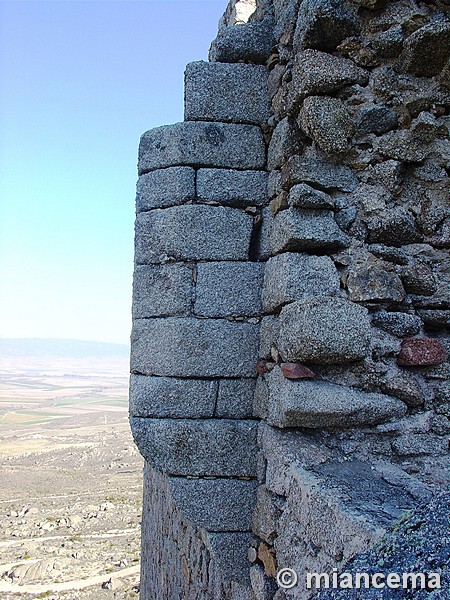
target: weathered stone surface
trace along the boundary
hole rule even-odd
[[[291,380],[308,379],[314,379],[315,375],[313,371],[302,365],[298,363],[281,363],[280,367],[284,377]]]
[[[406,374],[404,375],[398,375],[390,379],[380,387],[382,391],[390,395],[397,397],[411,407],[417,407],[422,405],[424,401],[424,394],[418,381],[415,377]]]
[[[277,341],[279,327],[278,322],[278,316],[264,316],[261,322],[260,333],[260,345],[259,356],[263,358],[271,358],[271,350],[273,346],[276,346],[276,339]]]
[[[395,130],[390,132],[379,138],[379,152],[388,158],[411,163],[420,162],[424,160],[427,154],[427,148],[425,144],[408,130]]]
[[[444,67],[450,55],[450,23],[443,21],[439,21],[425,25],[413,33],[407,38],[404,44],[404,49],[399,59],[399,68],[418,76],[430,77],[438,74]]]
[[[433,455],[436,456],[448,453],[448,439],[435,436],[431,436],[428,434],[414,434],[401,436],[392,441],[392,445],[394,452],[401,456]]]
[[[398,246],[415,243],[422,239],[416,227],[414,218],[409,212],[402,208],[398,207],[379,212],[375,215],[367,220],[369,231],[369,243],[385,244],[388,246]]]
[[[261,211],[254,224],[253,251],[251,258],[253,260],[266,260],[271,256],[270,240],[270,236],[273,225],[273,218],[269,207],[265,207]]]
[[[432,296],[438,289],[439,285],[438,280],[430,265],[423,261],[418,260],[414,263],[407,266],[403,269],[401,275],[404,286],[408,293],[426,296]]]
[[[251,596],[251,591],[246,587],[250,585],[249,578],[249,565],[247,557],[248,549],[252,540],[252,536],[248,533],[232,532],[225,532],[221,533],[211,533],[208,535],[209,543],[212,553],[224,578],[229,581],[233,582],[232,586],[233,594],[230,600],[250,600]],[[242,589],[236,588],[236,582],[246,586]],[[223,597],[219,594],[218,598]]]
[[[286,251],[303,251],[309,249],[332,249],[345,247],[348,242],[348,238],[339,228],[331,211],[292,208],[283,211],[276,215],[274,219],[270,237],[272,253],[275,254]]]
[[[269,170],[279,169],[288,158],[293,155],[299,154],[303,148],[301,132],[295,120],[286,117],[277,124],[273,132],[269,145],[267,162]]]
[[[380,135],[398,126],[398,118],[396,113],[391,109],[385,106],[374,105],[372,106],[364,107],[361,111],[359,121],[357,127],[357,133],[361,135],[373,133]]]
[[[133,318],[142,318],[158,316],[188,316],[191,312],[193,289],[193,271],[191,266],[180,264],[174,265],[139,265],[135,267],[133,282],[133,301],[132,308]]]
[[[442,363],[446,360],[446,353],[444,348],[439,340],[431,338],[408,338],[403,341],[400,353],[397,358],[397,364],[404,366],[423,366],[436,365]]]
[[[251,527],[251,520],[256,501],[257,481],[249,481],[226,479],[218,479],[214,480],[177,478],[170,477],[169,484],[173,497],[178,509],[195,525],[212,532],[229,531],[249,531]]]
[[[137,417],[199,418],[213,417],[218,389],[218,381],[187,379],[180,379],[169,377],[154,377],[132,374],[130,380],[130,415]]]
[[[228,26],[220,30],[217,37],[212,44],[209,54],[209,61],[213,61],[228,63],[236,63],[242,60],[257,63],[264,64],[269,56],[275,42],[273,32],[273,28],[274,24],[272,18],[267,18],[261,21],[254,21],[242,24]]]
[[[294,156],[283,166],[281,178],[282,188],[289,189],[292,185],[300,183],[307,183],[318,187],[323,190],[337,190],[345,192],[351,192],[357,187],[358,181],[353,172],[347,167],[333,163],[322,154],[313,149],[309,149],[303,156]]]
[[[148,131],[141,137],[139,149],[138,169],[140,175],[149,171],[177,165],[208,166],[239,169],[263,169],[265,161],[265,150],[260,127],[250,125],[201,122],[183,122],[172,125],[159,127]]]
[[[368,81],[368,72],[356,66],[351,60],[335,56],[316,50],[308,49],[297,53],[292,75],[292,101],[294,102],[309,95],[328,94],[333,93],[347,85],[356,84],[365,85]]]
[[[322,150],[329,154],[339,154],[347,151],[349,141],[355,131],[355,127],[352,118],[343,101],[336,98],[324,96],[309,96],[304,101],[300,113],[299,118],[302,129],[309,137],[313,139]]]
[[[406,407],[403,402],[383,394],[362,392],[354,388],[350,388],[333,384],[323,381],[291,381],[282,376],[280,369],[276,368],[265,376],[269,387],[268,424],[283,428],[291,427],[314,428],[338,427],[345,428],[382,423],[392,418],[403,416],[406,412]]]
[[[339,277],[333,262],[329,257],[320,257],[294,253],[284,253],[269,259],[266,265],[262,298],[263,307],[266,312],[273,311],[288,303],[308,297],[334,295],[339,292]]]
[[[357,20],[354,14],[346,10],[345,4],[340,0],[304,0],[300,7],[294,39],[294,49],[297,51],[307,48],[311,48],[328,51],[333,51],[341,41],[350,36],[357,35],[359,29]]]
[[[265,122],[269,117],[271,113],[268,95],[268,70],[263,66],[244,64],[231,64],[199,61],[188,64],[185,73],[185,120],[216,121],[251,123],[258,123]]]
[[[174,501],[169,485],[169,478],[153,468],[145,461],[144,474],[144,500],[142,514],[142,566],[140,596],[142,600],[173,598],[182,594],[192,600],[203,600],[205,596],[225,600],[247,600],[243,586],[225,577],[219,558],[213,551],[209,536],[222,537],[228,542],[228,546],[223,542],[221,547],[232,559],[236,559],[234,577],[240,580],[248,579],[248,563],[236,553],[236,545],[241,544],[242,552],[246,551],[249,541],[245,539],[246,534],[213,533],[209,534],[203,529],[195,526],[181,513]],[[201,575],[186,578],[186,572],[193,575],[199,573],[199,565],[205,565],[209,568],[201,571]],[[239,587],[240,595],[233,595],[233,590]],[[229,536],[234,535],[241,536],[238,540]],[[161,564],[165,564],[165,569],[161,569]]]
[[[137,215],[135,231],[135,260],[137,264],[158,263],[165,262],[170,259],[183,260],[247,260],[252,227],[252,217],[234,208],[199,205],[189,205],[151,211]]]
[[[406,294],[401,281],[394,268],[390,264],[369,255],[366,260],[356,261],[350,266],[346,282],[350,300],[357,302],[366,301],[387,301],[400,302],[404,299]]]
[[[433,328],[439,329],[443,326],[450,327],[450,310],[418,310],[420,317],[423,321],[428,327]]]
[[[192,420],[186,419],[147,419],[132,417],[131,422],[132,433],[139,450],[146,460],[156,468],[170,475],[215,476],[236,476],[251,477],[255,475],[256,464],[256,421],[213,419]]]
[[[317,190],[306,184],[295,184],[290,190],[287,200],[288,206],[299,208],[326,209],[334,207],[334,199],[324,192]]]
[[[143,175],[138,179],[136,190],[136,211],[137,213],[157,208],[163,208],[186,203],[192,201],[195,197],[195,170],[189,167],[169,167],[169,168],[157,170]]]
[[[261,314],[261,293],[263,281],[264,265],[260,263],[250,262],[229,262],[198,263],[197,268],[197,281],[195,291],[196,296],[194,306],[194,313],[199,316],[214,317],[243,316],[253,316]]]
[[[319,298],[300,301],[288,305],[283,308],[280,315],[280,331],[278,341],[278,348],[284,360],[292,362],[307,362],[323,364],[344,363],[362,359],[367,355],[370,341],[370,325],[366,309],[341,298]]]
[[[197,173],[197,194],[199,202],[217,202],[221,204],[240,207],[255,206],[260,206],[268,203],[268,194],[267,187],[268,173],[261,171],[244,171],[221,169],[200,169]]]
[[[217,399],[217,403],[215,413],[215,417],[235,419],[248,418],[253,417],[253,399],[256,383],[254,379],[230,379],[220,381]]]
[[[381,8],[385,6],[387,2],[387,0],[351,0],[352,2],[358,6],[360,6],[371,10],[375,10],[379,8]]]
[[[385,31],[380,32],[371,39],[371,45],[379,56],[387,58],[394,58],[400,55],[403,48],[404,33],[401,26],[397,25]]]
[[[418,316],[400,312],[388,312],[383,311],[374,314],[372,320],[373,324],[398,337],[405,337],[415,335],[420,331],[422,324],[422,320]]]
[[[247,323],[234,323],[224,320],[184,318],[167,318],[163,319],[134,320],[131,341],[131,372],[149,375],[183,377],[253,377],[258,351],[258,326]]]

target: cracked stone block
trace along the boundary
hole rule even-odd
[[[339,57],[313,49],[308,49],[297,53],[292,74],[291,102],[295,103],[308,95],[332,94],[345,86],[355,84],[366,85],[369,78],[367,71],[355,65],[351,60]]]
[[[215,62],[204,62],[200,61],[188,64],[185,73],[185,121],[195,120],[255,123],[265,122],[271,116],[271,110],[268,95],[268,71],[264,66],[247,64],[235,64]]]
[[[169,168],[153,171],[145,174],[139,177],[136,188],[136,213],[147,211],[156,208],[163,208],[183,204],[194,200],[195,196],[195,171],[190,167],[167,167]]]
[[[130,378],[130,414],[135,417],[200,418],[213,417],[218,389],[218,381],[187,379],[179,379],[171,377],[155,377],[133,374]]]
[[[260,21],[253,21],[246,23],[228,26],[221,29],[211,46],[209,54],[209,60],[213,62],[230,63],[236,63],[240,61],[248,61],[254,63],[265,64],[270,54],[275,41],[273,31],[274,23],[272,18],[267,18]]]
[[[137,215],[135,230],[135,260],[137,264],[160,263],[170,259],[181,260],[247,260],[252,228],[252,217],[237,209],[225,207],[200,205],[188,205],[155,210]]]
[[[259,484],[255,481],[250,481],[227,479],[222,478],[213,480],[199,479],[188,479],[180,477],[170,477],[169,484],[173,497],[178,509],[195,525],[204,528],[210,532],[233,531],[250,531],[252,514],[256,501],[256,489]]]
[[[270,236],[272,254],[288,251],[302,251],[312,249],[331,249],[342,248],[348,245],[348,238],[339,228],[331,211],[292,208],[280,212],[275,216]]]
[[[269,170],[280,169],[285,161],[291,156],[300,153],[303,147],[302,140],[302,135],[295,120],[286,117],[277,124],[273,132],[268,149],[268,157],[267,161]]]
[[[253,400],[256,382],[254,379],[228,379],[219,381],[219,388],[215,413],[215,417],[232,419],[251,418],[253,415]]]
[[[259,343],[258,325],[240,322],[230,322],[226,320],[183,318],[169,318],[162,319],[139,319],[134,321],[131,339],[131,372],[149,375],[183,377],[254,377]]]
[[[371,336],[371,329],[367,309],[344,299],[338,298],[317,297],[317,298],[298,301],[284,307],[280,314],[280,330],[278,340],[278,348],[285,362],[303,362],[323,364],[345,363],[363,359],[368,354]]]
[[[261,206],[268,203],[268,176],[267,172],[259,171],[243,171],[223,169],[199,169],[197,173],[197,196],[199,202],[216,202],[225,205],[241,207],[256,206]]]
[[[193,420],[187,419],[155,419],[131,417],[131,427],[135,442],[144,458],[156,468],[170,475],[185,476],[254,477],[256,473],[256,422],[244,420],[210,419]]]
[[[288,205],[292,207],[318,209],[326,209],[333,208],[335,204],[334,199],[329,195],[306,184],[296,184],[290,189],[287,200]]]
[[[344,102],[336,98],[321,96],[310,96],[304,100],[299,116],[301,127],[310,138],[314,140],[321,149],[328,154],[339,154],[347,151],[350,139],[354,133],[355,127],[351,116]]]
[[[199,316],[214,317],[243,316],[258,316],[261,312],[261,294],[264,269],[264,265],[260,263],[248,262],[229,262],[198,263],[197,268],[197,279],[195,291],[196,295],[194,307],[194,314]]]
[[[277,256],[270,258],[266,265],[262,298],[264,310],[269,313],[291,302],[314,296],[337,295],[340,285],[339,277],[333,262],[329,257],[323,256],[319,257],[294,253],[284,253]]]
[[[287,161],[283,167],[281,177],[281,182],[283,189],[289,190],[293,185],[301,183],[306,183],[327,191],[336,191],[351,192],[357,188],[358,184],[358,180],[353,172],[347,167],[333,163],[322,153],[313,148],[309,148],[302,156],[293,156]]]
[[[183,165],[198,166],[210,166],[237,169],[263,169],[265,164],[265,148],[260,127],[252,125],[190,121],[159,127],[148,131],[142,135],[139,146],[138,167],[139,175],[157,169],[173,166]]]
[[[336,427],[345,428],[367,426],[383,423],[391,419],[404,416],[408,408],[401,400],[379,393],[367,393],[353,388],[333,384],[325,381],[291,380],[284,378],[278,366],[265,376],[269,390],[267,422],[271,425],[282,428],[296,427],[307,428],[321,428]]]
[[[191,266],[179,264],[171,265],[137,265],[134,272],[133,283],[133,297],[132,310],[133,318],[143,318],[157,316],[187,316],[191,313],[193,290],[193,270]]]
[[[360,29],[358,21],[356,17],[352,12],[347,10],[344,4],[339,0],[304,0],[299,9],[297,24],[294,36],[294,48],[296,51],[307,48],[311,48],[328,51],[333,51],[340,42],[346,38],[357,35]]]

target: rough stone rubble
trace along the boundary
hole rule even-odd
[[[448,132],[450,27],[445,2],[405,0],[262,0],[258,2],[231,1],[210,51],[210,62],[190,63],[185,72],[185,122],[146,131],[139,146],[130,403],[131,424],[137,445],[146,459],[141,599],[168,598],[261,600],[310,597],[302,585],[284,593],[274,580],[278,567],[291,567],[301,574],[338,568],[379,541],[401,515],[449,486],[449,370],[450,278],[449,143]]]

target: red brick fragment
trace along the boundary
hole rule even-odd
[[[257,361],[256,368],[256,373],[260,375],[262,375],[270,371],[274,368],[275,364],[274,362],[269,361],[261,359]]]
[[[444,348],[439,340],[431,338],[407,338],[402,342],[401,350],[397,358],[397,363],[402,366],[428,366],[440,364],[446,360],[446,353]]]
[[[312,379],[315,377],[315,373],[306,367],[298,363],[281,363],[281,369],[285,378],[290,379]]]

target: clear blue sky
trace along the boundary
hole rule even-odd
[[[227,4],[227,0],[62,1],[19,1],[0,1],[0,337],[57,337],[128,343],[129,339],[133,250],[134,199],[137,149],[140,135],[148,128],[183,120],[183,71],[187,62],[206,59],[210,43],[216,35],[218,21]]]

